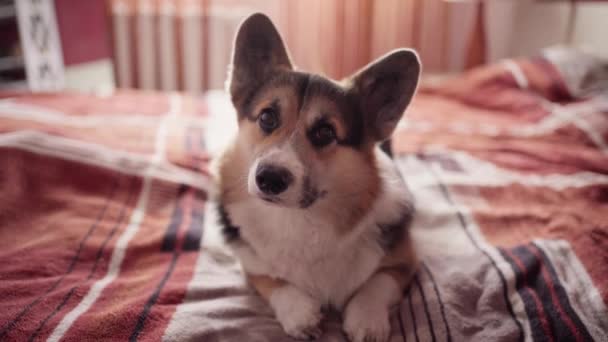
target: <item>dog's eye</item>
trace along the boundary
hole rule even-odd
[[[271,108],[268,108],[263,110],[259,116],[258,120],[260,128],[266,133],[270,133],[274,130],[279,126],[279,119],[278,115],[275,110]]]
[[[310,139],[313,145],[317,147],[322,147],[327,145],[333,142],[336,138],[335,130],[331,125],[324,123],[317,126],[311,131],[310,135]]]

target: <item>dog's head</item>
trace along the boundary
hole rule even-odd
[[[374,146],[390,137],[415,91],[419,77],[420,65],[416,52],[406,49],[396,50],[380,58],[341,82],[336,82],[318,75],[295,71],[281,37],[269,19],[261,14],[254,14],[243,22],[236,36],[228,88],[238,115],[239,129],[237,140],[239,161],[232,161],[226,168],[236,181],[242,180],[246,185],[248,195],[279,205],[295,208],[308,208],[325,200],[345,202],[350,201],[370,201],[377,191],[379,177],[374,162]],[[362,207],[364,203],[354,203],[354,207]]]

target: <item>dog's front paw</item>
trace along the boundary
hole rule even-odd
[[[369,298],[364,294],[357,294],[348,304],[343,314],[343,329],[351,342],[383,342],[388,341],[391,331],[390,326],[389,313],[387,309],[374,303],[373,298]]]
[[[319,302],[291,285],[287,285],[273,291],[270,299],[270,303],[274,310],[276,316],[286,333],[292,337],[299,339],[317,339],[322,333],[319,324],[322,318],[321,305]]]

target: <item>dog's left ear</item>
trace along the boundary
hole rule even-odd
[[[352,76],[350,80],[350,90],[356,97],[364,117],[365,124],[371,138],[377,141],[382,141],[388,139],[394,130],[415,92],[418,82],[421,68],[419,58],[415,51],[408,49],[399,49],[389,53],[366,66]]]

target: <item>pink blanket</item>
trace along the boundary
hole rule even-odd
[[[206,173],[214,134],[209,119],[229,114],[225,96],[194,98],[178,94],[120,92],[108,97],[68,94],[4,94],[0,107],[0,341],[100,341],[104,340],[181,341],[288,341],[267,305],[245,284],[235,260],[224,250],[207,247],[205,243],[216,224],[208,197],[213,181]],[[392,341],[608,340],[608,87],[596,71],[607,66],[590,57],[569,51],[482,67],[436,85],[421,88],[392,142],[395,160],[413,192],[419,210],[414,221],[413,235],[422,260],[421,268],[392,317]],[[338,314],[323,323],[323,341],[344,341]]]

